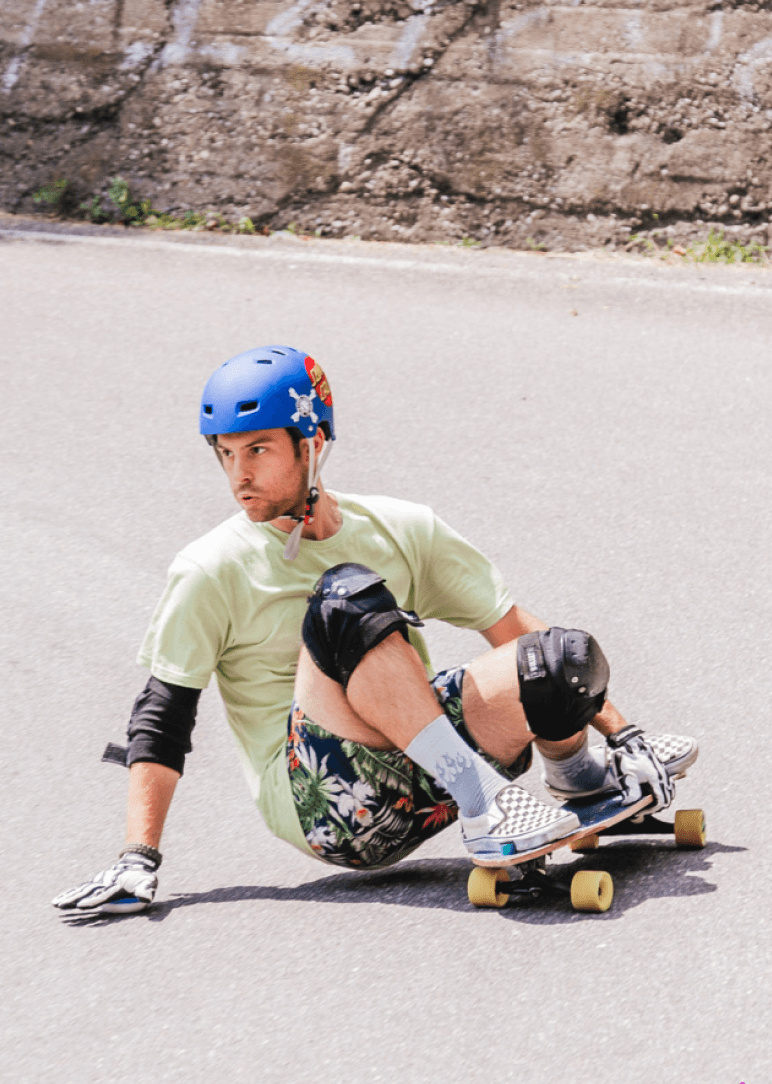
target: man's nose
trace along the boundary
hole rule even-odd
[[[249,460],[246,456],[236,453],[234,457],[234,462],[233,475],[235,480],[242,484],[250,481],[252,477]]]

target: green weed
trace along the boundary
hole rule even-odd
[[[686,250],[685,257],[697,262],[733,263],[738,262],[757,262],[763,258],[767,251],[767,247],[756,243],[746,246],[725,237],[723,230],[715,231],[711,228],[707,241],[691,246]]]
[[[155,213],[149,200],[134,201],[132,197],[128,182],[118,176],[110,181],[106,194],[92,195],[78,206],[88,220],[96,223],[113,222],[122,222],[126,224],[141,223],[150,215]]]
[[[92,196],[84,202],[79,205],[79,209],[83,211],[88,219],[93,222],[100,222],[105,221],[107,216],[102,206],[100,196]]]
[[[654,231],[650,238],[637,234],[631,234],[627,246],[628,250],[637,245],[641,246],[643,255],[650,256],[660,252],[662,260],[675,255],[694,262],[734,263],[757,262],[764,260],[768,251],[767,247],[756,243],[746,246],[725,236],[724,231],[711,228],[707,240],[689,245],[686,249],[677,247],[673,239],[665,236],[661,230]],[[662,251],[662,242],[664,238],[664,251]],[[659,239],[659,244],[654,242]]]
[[[78,212],[89,221],[99,224],[113,222],[146,227],[155,230],[190,230],[197,231],[208,229],[241,234],[256,234],[257,228],[249,216],[242,216],[236,225],[229,223],[222,214],[212,211],[204,213],[188,211],[179,216],[165,213],[153,208],[151,200],[134,198],[127,180],[121,177],[113,177],[105,193],[89,195],[81,204],[75,204],[72,187],[68,179],[59,179],[45,186],[33,195],[34,202],[50,204],[60,214]]]
[[[62,202],[69,187],[69,181],[63,178],[54,181],[50,184],[44,186],[38,191],[33,194],[33,199],[35,203],[46,203],[55,207],[59,206]]]
[[[636,233],[629,236],[628,246],[632,247],[638,244],[643,246],[646,254],[656,251],[657,247],[651,239]]]
[[[123,178],[115,177],[111,182],[108,191],[108,197],[115,206],[127,210],[131,206],[129,185]],[[137,217],[133,215],[130,217]]]

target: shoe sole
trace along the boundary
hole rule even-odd
[[[572,814],[535,832],[518,836],[483,836],[471,841],[462,836],[467,851],[471,854],[488,854],[499,855],[506,854],[503,847],[512,846],[515,853],[524,853],[548,846],[577,832],[582,827],[579,818]]]

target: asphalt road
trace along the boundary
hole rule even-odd
[[[568,258],[269,239],[158,238],[94,229],[72,239],[14,232],[6,218],[0,240],[3,418],[2,464],[3,922],[0,1077],[11,1082],[170,1082],[515,1081],[519,1084],[767,1084],[770,1075],[769,686],[772,273],[756,268],[680,268],[623,259]],[[118,740],[145,675],[133,660],[174,551],[233,512],[223,477],[196,429],[199,392],[211,369],[231,355],[265,341],[296,343],[322,362],[334,390],[339,438],[324,476],[332,488],[426,501],[498,562],[518,602],[550,622],[593,630],[612,662],[611,698],[636,724],[699,737],[702,756],[677,795],[677,805],[706,807],[710,842],[702,852],[676,852],[669,843],[607,841],[601,862],[616,878],[616,903],[605,916],[576,915],[561,901],[477,912],[466,901],[467,863],[454,827],[392,870],[369,874],[330,870],[271,838],[251,805],[214,688],[204,695],[195,744],[166,829],[158,904],[145,915],[72,925],[49,906],[49,898],[111,862],[122,840],[125,774],[98,759],[107,740]],[[485,648],[477,635],[439,626],[429,630],[435,666],[460,662]]]

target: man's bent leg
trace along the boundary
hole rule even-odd
[[[457,819],[458,811],[449,794],[440,788],[430,776],[398,750],[379,750],[339,737],[309,718],[296,704],[290,715],[287,749],[288,775],[298,817],[305,839],[320,859],[335,865],[351,868],[382,868],[404,858],[423,842]]]
[[[318,857],[330,863],[351,868],[378,868],[393,864],[457,819],[458,809],[450,794],[425,770],[399,750],[385,750],[336,736],[294,704],[290,716],[286,752],[289,781],[303,834]],[[452,725],[477,752],[481,752],[466,731],[462,709],[463,667],[438,673],[430,684]],[[528,748],[521,760],[507,769],[495,762],[492,766],[510,781],[529,769],[531,760]],[[334,708],[334,698],[327,703],[327,710]]]
[[[579,826],[576,817],[545,805],[500,775],[460,737],[443,714],[437,716],[437,702],[427,688],[421,660],[407,640],[406,623],[418,623],[414,615],[401,611],[381,578],[362,566],[340,565],[323,574],[311,598],[302,630],[309,659],[304,656],[298,689],[298,703],[305,709],[309,697],[324,695],[309,682],[309,663],[341,686],[350,707],[344,726],[355,728],[359,719],[364,725],[340,736],[377,734],[385,738],[438,780],[459,804],[464,839],[469,850],[502,853],[533,849],[568,834]],[[335,733],[336,722],[329,716],[325,719]]]
[[[464,710],[470,732],[480,744],[502,759],[517,753],[523,741],[533,740],[543,758],[545,785],[554,796],[563,796],[559,789],[576,780],[576,792],[595,793],[602,789],[606,778],[605,762],[588,748],[587,725],[600,720],[599,711],[610,714],[623,726],[625,720],[609,705],[604,703],[609,670],[605,659],[595,639],[580,630],[552,629],[528,634],[485,654],[470,665],[464,688]]]
[[[455,799],[464,815],[480,815],[507,781],[468,745],[447,720],[427,679],[426,671],[415,649],[394,632],[366,653],[350,677],[345,694],[341,685],[318,671],[306,647],[301,654],[295,688],[295,701],[305,714],[337,736],[360,743],[373,750],[401,750],[438,780]]]
[[[467,849],[474,853],[511,853],[535,849],[575,831],[580,826],[577,818],[544,804],[496,770],[461,737],[444,714],[421,726],[422,721],[431,713],[429,703],[409,704],[414,690],[418,694],[420,681],[425,681],[422,664],[413,649],[394,636],[367,654],[353,674],[348,687],[349,701],[358,713],[391,737],[411,759],[429,772],[453,797],[459,806],[462,835]],[[529,744],[520,741],[517,755],[508,757],[508,763],[516,763]],[[403,706],[412,711],[407,724],[399,719],[398,709]],[[415,658],[414,665],[405,666],[405,652],[411,652]],[[395,715],[388,698],[397,689]]]
[[[587,728],[590,723],[612,743],[635,728],[629,727],[619,712],[604,698],[610,669],[595,639],[582,631],[555,628],[528,634],[481,657],[469,666],[464,686],[464,711],[470,733],[481,746],[505,762],[523,739],[521,728],[525,721],[543,758],[543,782],[553,797],[565,800],[588,797],[620,789],[620,775],[607,746],[589,746]],[[671,735],[652,736],[646,744],[646,755],[660,773],[669,778],[681,774],[696,760],[698,750],[695,740]]]
[[[581,747],[587,726],[603,707],[609,671],[605,658],[594,638],[579,630],[552,629],[527,634],[484,655],[470,664],[465,683],[465,714],[470,731],[479,743],[504,762],[516,755],[526,742],[534,739],[541,752],[551,759],[570,757]]]
[[[569,774],[580,768],[576,758],[582,759],[584,788],[597,785],[598,765],[587,754],[587,722],[611,711],[623,726],[625,720],[609,705],[603,706],[609,666],[595,640],[579,630],[555,629],[527,636],[489,652],[472,662],[466,670],[463,688],[463,712],[468,733],[480,749],[503,765],[514,764],[533,740],[546,760],[548,786],[551,765],[565,761]],[[352,672],[342,675],[347,682],[345,694],[340,683],[319,672],[305,649],[301,657],[296,685],[296,700],[316,720],[337,734],[379,749],[406,749],[433,722],[438,735],[431,741],[428,732],[410,752],[420,757],[423,745],[436,762],[435,749],[453,740],[436,717],[437,704],[425,681],[425,672],[419,656],[399,632],[393,632],[364,654],[352,650],[350,629],[348,657],[358,659]],[[328,646],[315,644],[314,652],[333,674],[335,664]],[[496,787],[488,775],[479,795],[475,790],[476,809],[482,797],[491,797]],[[521,699],[527,688],[530,722]],[[369,587],[383,583],[373,573]],[[304,637],[309,644],[309,623],[304,624]],[[536,678],[530,687],[525,682],[535,671]],[[318,616],[315,626],[318,639],[321,628]]]

